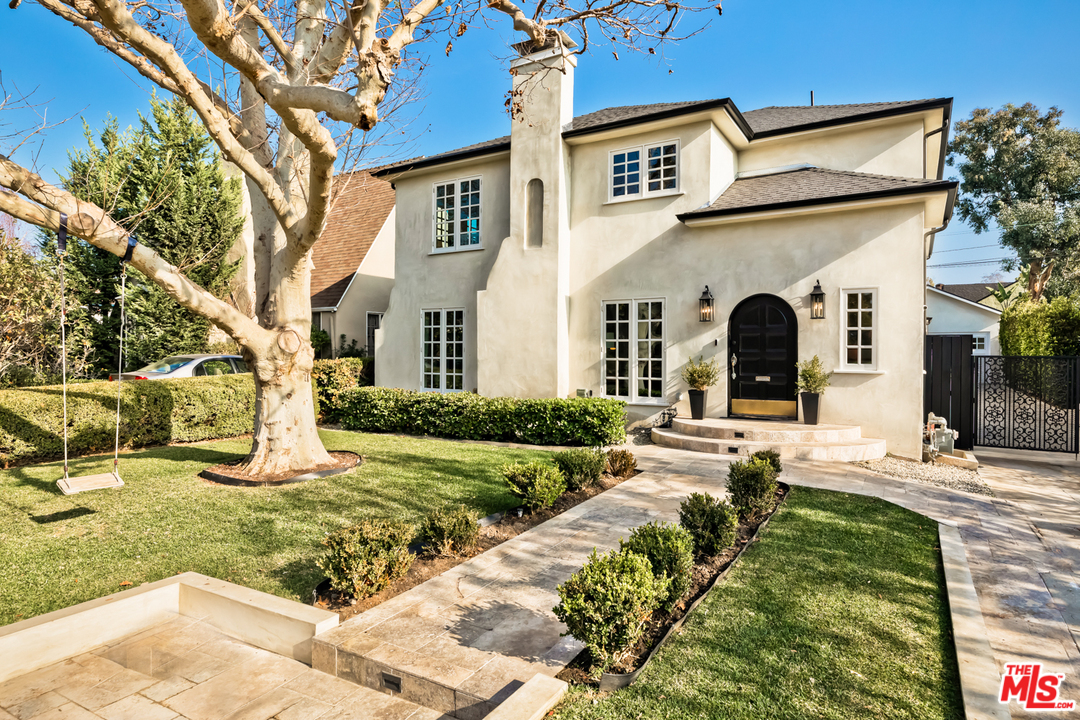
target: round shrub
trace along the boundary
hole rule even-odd
[[[648,619],[668,590],[668,579],[654,576],[649,562],[645,557],[625,550],[599,555],[594,550],[585,566],[558,588],[560,602],[552,611],[567,626],[569,634],[587,646],[596,664],[593,671],[599,674],[622,660],[640,639]]]
[[[732,463],[730,467],[727,487],[732,503],[738,511],[741,519],[750,520],[761,514],[766,513],[773,507],[778,486],[776,480],[777,474],[770,461],[760,458],[752,458],[746,461]]]
[[[628,450],[615,448],[607,451],[607,467],[608,471],[613,477],[620,478],[628,477],[637,467],[637,462],[633,453]]]
[[[385,520],[366,520],[357,525],[341,529],[329,534],[322,543],[326,548],[326,554],[318,563],[319,567],[328,574],[332,588],[360,599],[375,594],[406,573],[414,560],[414,555],[407,548],[414,535],[414,528],[409,524]]]
[[[428,513],[420,527],[420,537],[427,546],[439,555],[450,556],[467,554],[477,546],[480,528],[475,512],[463,504],[434,509]]]
[[[634,529],[628,541],[619,541],[622,549],[644,556],[650,563],[654,576],[667,579],[669,583],[667,595],[660,599],[660,608],[666,612],[670,612],[679,600],[683,598],[689,590],[692,582],[694,543],[692,535],[684,528],[677,525],[653,522]]]
[[[532,512],[545,507],[550,507],[566,489],[566,482],[561,472],[554,465],[541,461],[534,461],[526,464],[516,463],[505,466],[502,471],[507,485],[512,495],[522,499],[524,505]]]
[[[708,557],[715,556],[734,543],[738,522],[738,515],[734,507],[724,500],[702,493],[693,493],[680,504],[679,512],[680,524],[693,538],[694,550],[697,555]]]
[[[576,490],[592,486],[599,482],[606,465],[606,457],[604,452],[598,448],[590,449],[574,449],[554,453],[551,458],[556,467],[563,473],[568,490]]]
[[[783,469],[779,452],[769,449],[754,452],[751,456],[751,459],[764,459],[772,466],[776,474],[779,475]]]

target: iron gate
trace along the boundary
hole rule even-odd
[[[1076,453],[1080,447],[1080,419],[1078,409],[1080,402],[1080,357],[974,356],[975,405],[974,410],[975,444],[990,447]]]

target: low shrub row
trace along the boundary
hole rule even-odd
[[[339,422],[340,395],[344,392],[359,387],[371,385],[371,369],[374,359],[368,358],[349,357],[336,359],[315,359],[311,377],[318,395],[322,412],[321,420],[325,422]]]
[[[525,507],[531,512],[553,505],[564,492],[589,487],[598,483],[605,469],[613,476],[619,478],[628,477],[636,467],[636,459],[628,450],[612,449],[606,453],[598,448],[588,449],[574,449],[553,454],[550,463],[539,461],[507,465],[502,469],[504,479],[512,495],[521,499]]]
[[[243,374],[160,381],[123,382],[120,403],[120,445],[127,448],[233,437],[252,432],[255,403],[255,389],[251,374]],[[63,457],[63,394],[60,385],[0,390],[0,464],[11,465]],[[117,383],[99,381],[68,386],[68,426],[69,456],[73,457],[111,450],[114,446],[117,397]]]
[[[506,441],[542,445],[568,445],[601,446],[617,444],[625,440],[625,402],[607,398],[534,399],[488,398],[472,393],[435,393],[376,387],[361,387],[338,392],[336,406],[330,410],[346,429],[367,432],[391,432],[460,439]]]
[[[704,494],[692,494],[679,505],[680,524],[650,523],[635,529],[628,540],[620,542],[620,549],[601,555],[594,550],[587,564],[558,588],[560,603],[552,610],[567,626],[569,633],[587,646],[594,662],[593,673],[602,673],[628,657],[640,640],[654,612],[670,613],[691,589],[695,555],[704,559],[720,554],[735,542],[739,518],[750,520],[771,510],[775,499],[777,474],[782,470],[778,454],[766,451],[730,466],[728,488],[736,505]]]
[[[317,565],[326,573],[333,590],[361,599],[377,593],[408,572],[416,556],[409,546],[417,539],[432,553],[445,556],[463,556],[475,549],[479,536],[479,523],[475,512],[463,505],[450,505],[428,512],[418,529],[411,524],[389,520],[370,520],[329,533],[322,542],[325,550]]]

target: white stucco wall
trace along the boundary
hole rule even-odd
[[[350,285],[340,301],[336,313],[326,313],[323,317],[332,316],[332,342],[335,353],[340,341],[340,334],[345,333],[348,343],[355,339],[359,347],[367,345],[367,313],[372,312],[379,313],[387,310],[390,295],[394,285],[394,279],[396,210],[392,209],[370,248],[361,263]]]
[[[990,333],[989,355],[1000,355],[999,327],[1000,313],[989,308],[970,303],[934,290],[928,287],[926,291],[926,316],[932,319],[927,328],[927,334],[955,334]]]

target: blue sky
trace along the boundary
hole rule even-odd
[[[608,45],[596,45],[580,59],[576,76],[575,113],[582,114],[610,106],[730,96],[743,111],[769,105],[807,104],[812,89],[819,105],[952,96],[956,120],[967,117],[973,108],[1031,101],[1041,108],[1056,105],[1065,111],[1065,124],[1080,128],[1080,84],[1076,79],[1080,50],[1075,34],[1080,25],[1080,3],[1070,0],[949,0],[831,0],[724,0],[724,16],[709,13],[710,26],[701,34],[667,50],[668,60],[622,53],[616,62]],[[80,117],[99,128],[110,113],[128,126],[148,107],[149,87],[135,73],[91,42],[82,32],[67,26],[29,1],[15,11],[0,7],[0,72],[9,92],[16,85],[47,104],[47,120],[75,119],[48,132],[33,148],[24,148],[16,158],[30,163],[32,150],[46,179],[56,179],[53,170],[64,166],[66,150],[82,144]],[[507,44],[514,40],[507,21],[472,29],[456,42],[450,57],[443,56],[444,37],[424,49],[432,61],[423,81],[423,98],[406,111],[410,121],[405,133],[414,140],[396,153],[400,156],[431,154],[508,133],[510,123],[502,107],[510,82],[506,69]],[[1000,258],[1005,252],[998,247],[962,249],[995,244],[995,234],[976,235],[957,221],[939,237],[931,264]],[[930,268],[930,275],[938,282],[978,282],[996,267]],[[31,119],[9,114],[5,121],[25,125]]]

